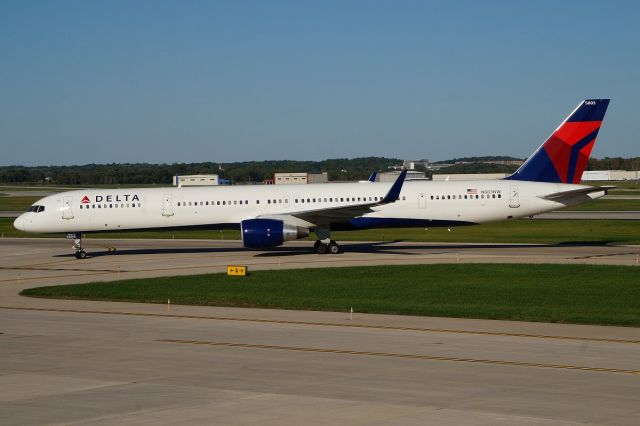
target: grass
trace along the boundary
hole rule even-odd
[[[584,181],[579,184],[585,185],[596,186],[614,186],[618,189],[640,189],[640,181],[630,180],[626,181]]]
[[[568,243],[599,243],[640,244],[640,221],[626,220],[528,220],[524,219],[483,225],[454,228],[450,232],[445,228],[401,228],[389,229],[381,228],[357,231],[340,231],[332,232],[332,238],[338,241],[392,241],[396,240],[420,242],[457,242],[480,243],[541,243],[545,244]],[[186,230],[177,231],[120,232],[99,234],[87,234],[86,238],[108,238],[112,239],[129,238],[191,239],[226,240],[240,239],[239,230]],[[0,233],[5,237],[57,237],[63,234],[30,234],[15,230],[12,225],[14,218],[0,218]],[[306,240],[316,239],[313,235]]]
[[[26,209],[42,197],[24,196],[0,196],[0,211],[26,211]]]
[[[450,232],[445,228],[409,228],[387,229],[380,228],[368,230],[345,232],[332,232],[332,238],[338,241],[385,241],[396,240],[422,242],[457,242],[480,243],[544,243],[548,244],[585,242],[596,243],[613,243],[640,244],[640,221],[626,220],[528,220],[527,219],[474,226],[455,228]]]
[[[567,207],[561,210],[568,211],[640,211],[640,199],[608,199],[598,199],[580,205]],[[626,194],[629,195],[636,195],[634,194]]]
[[[152,303],[165,303],[169,298],[173,304],[339,311],[348,311],[352,306],[356,312],[571,323],[640,326],[640,279],[640,268],[627,266],[497,264],[443,264],[437,265],[387,266],[336,268],[252,272],[248,277],[230,277],[224,274],[169,277],[34,288],[25,290],[21,294],[28,296],[70,299],[130,301]]]

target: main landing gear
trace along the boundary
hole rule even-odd
[[[71,247],[74,249],[75,253],[75,257],[78,259],[84,259],[87,257],[87,253],[85,251],[82,246],[82,234],[80,233],[72,233],[74,234],[70,234],[66,237],[75,239],[74,240],[74,245]]]
[[[341,251],[340,246],[334,240],[330,240],[328,244],[321,240],[317,240],[314,244],[314,251],[318,254],[339,254]]]
[[[319,239],[314,243],[314,251],[318,254],[339,254],[341,251],[340,247],[335,241],[330,239],[330,226],[319,226],[315,228],[315,232]]]

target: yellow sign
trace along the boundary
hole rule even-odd
[[[238,276],[243,276],[247,275],[247,270],[248,268],[246,266],[230,265],[228,266],[227,267],[227,275]]]

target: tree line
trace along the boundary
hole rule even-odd
[[[321,161],[259,161],[224,163],[205,162],[198,163],[150,164],[145,163],[123,164],[95,164],[64,166],[0,166],[0,182],[24,184],[28,183],[66,185],[88,185],[171,184],[175,175],[218,174],[221,178],[228,179],[235,183],[257,183],[273,178],[275,172],[328,172],[329,180],[355,180],[366,179],[374,170],[383,171],[402,163],[400,159],[377,157],[364,157],[351,159],[329,159]]]
[[[145,163],[125,164],[95,164],[64,166],[0,166],[0,183],[23,184],[92,185],[171,184],[174,175],[209,174],[219,174],[221,178],[228,179],[237,184],[262,182],[273,178],[275,172],[328,172],[329,180],[336,181],[366,180],[372,171],[385,171],[402,164],[402,160],[382,157],[364,157],[351,159],[329,159],[321,161],[259,161],[224,163],[205,162],[198,163],[150,164]],[[640,170],[640,158],[606,157],[602,159],[591,158],[586,170]],[[470,162],[441,169],[436,173],[511,173],[518,167],[474,162]],[[456,159],[443,162],[493,160],[503,160],[511,157],[470,157],[463,159]],[[431,171],[421,168],[431,177]]]

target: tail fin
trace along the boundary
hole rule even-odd
[[[582,101],[577,107],[553,133],[522,165],[517,171],[506,179],[530,181],[565,183],[579,183],[586,166],[610,100],[606,99],[591,99]]]

